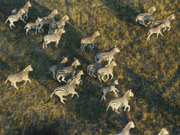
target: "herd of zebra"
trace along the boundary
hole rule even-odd
[[[69,66],[67,67],[68,57],[64,57],[60,63],[56,65],[50,66],[49,71],[55,79],[59,82],[65,82],[66,84],[56,88],[51,95],[51,99],[55,95],[59,97],[61,102],[65,104],[64,100],[67,100],[63,97],[72,94],[72,98],[75,95],[79,96],[75,90],[78,85],[82,84],[81,76],[84,75],[83,69],[77,72],[77,67],[81,65],[80,61],[74,57],[74,62]],[[58,10],[56,8],[52,13],[47,16],[42,18],[38,17],[34,23],[31,22],[26,24],[25,28],[27,36],[29,29],[35,29],[35,34],[43,31],[42,27],[47,24],[49,24],[49,29],[48,34],[44,36],[43,48],[47,48],[47,44],[52,42],[56,42],[55,47],[58,47],[59,42],[63,33],[65,33],[64,27],[67,21],[69,21],[69,17],[66,15],[62,17],[59,21],[55,21],[54,17],[58,14]],[[117,64],[114,57],[117,53],[120,53],[120,50],[116,44],[115,46],[101,53],[97,53],[95,56],[95,62],[87,66],[87,74],[91,77],[96,77],[95,72],[97,75],[97,77],[100,82],[106,82],[113,79],[113,69]],[[128,103],[129,98],[134,96],[134,95],[131,89],[126,92],[123,97],[118,97],[117,91],[118,93],[119,91],[115,86],[119,84],[118,80],[114,80],[110,86],[104,87],[101,90],[103,93],[101,100],[106,100],[106,96],[108,92],[113,92],[117,98],[110,100],[110,101],[106,110],[107,112],[110,106],[114,112],[119,113],[118,109],[121,107],[124,107],[124,111],[130,111],[130,106]],[[149,30],[147,39],[148,41],[153,33],[157,33],[157,38],[159,34],[163,35],[160,30],[164,28],[164,32],[168,27],[168,32],[171,28],[170,24],[170,20],[175,19],[175,14],[171,14],[167,19],[154,21],[153,16],[153,12],[157,10],[154,6],[149,9],[147,13],[139,14],[136,19],[136,22],[138,22],[142,25],[147,26],[144,21],[149,21],[148,24],[152,23],[156,27]],[[30,6],[31,8],[31,3],[28,1],[25,6],[21,8],[17,11],[17,9],[12,9],[12,15],[9,16],[5,23],[10,22],[9,27],[10,25],[11,30],[13,25],[15,28],[14,22],[20,20],[26,23],[25,19],[29,18],[28,17],[28,13]],[[5,83],[6,84],[9,80],[13,86],[17,89],[16,83],[23,81],[31,83],[31,82],[28,76],[28,72],[33,71],[32,65],[28,65],[24,70],[20,72],[15,74],[9,75]],[[100,32],[96,31],[92,36],[81,39],[80,47],[82,51],[85,51],[85,47],[89,45],[90,49],[94,49],[94,42],[96,37],[100,36]],[[133,121],[130,121],[121,132],[114,134],[115,135],[130,135],[130,129],[135,127]],[[158,135],[165,135],[169,134],[166,128],[162,128]],[[107,63],[105,66],[103,62]],[[69,77],[71,79],[66,79]]]

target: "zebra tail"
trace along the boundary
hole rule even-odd
[[[9,76],[5,82],[5,84],[8,82],[9,78]]]
[[[111,104],[110,102],[106,110],[107,112]]]
[[[55,92],[56,91],[53,91],[50,97],[52,98]]]
[[[9,18],[7,18],[7,21],[6,19],[5,24],[8,22]]]

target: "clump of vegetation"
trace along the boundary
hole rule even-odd
[[[55,20],[60,19],[63,15],[68,14],[70,18],[70,23],[65,26],[66,32],[61,39],[58,49],[51,46],[46,49],[42,49],[42,39],[43,35],[47,34],[48,27],[44,28],[45,32],[40,34],[35,35],[33,30],[28,32],[28,36],[25,35],[24,24],[20,21],[16,23],[16,28],[10,30],[8,25],[3,24],[10,14],[12,9],[16,8],[18,9],[24,5],[25,1],[21,0],[12,1],[8,0],[4,0],[0,2],[0,62],[0,126],[0,134],[5,135],[18,135],[22,134],[27,135],[63,135],[67,134],[78,135],[102,135],[106,134],[110,135],[119,131],[132,119],[135,124],[135,128],[131,130],[131,134],[138,135],[142,134],[147,135],[157,134],[165,126],[172,135],[177,135],[180,131],[180,117],[179,113],[180,107],[180,90],[180,63],[179,61],[180,57],[179,22],[179,1],[163,0],[150,0],[132,1],[126,0],[120,1],[98,0],[73,0],[69,1],[63,0],[31,0],[32,6],[29,11],[29,17],[27,22],[33,22],[39,17],[47,16],[53,10],[57,8],[61,14]],[[77,91],[81,98],[67,97],[66,105],[63,105],[58,98],[51,99],[50,95],[53,90],[61,84],[54,80],[48,72],[49,67],[54,64],[57,64],[62,56],[68,56],[72,62],[74,57],[78,58],[82,64],[80,69],[86,70],[87,65],[94,61],[94,54],[107,50],[117,44],[121,50],[120,55],[116,57],[117,66],[114,71],[115,74],[114,79],[119,79],[119,84],[117,87],[120,91],[118,96],[123,96],[128,89],[133,89],[134,97],[129,103],[131,107],[131,111],[127,113],[120,110],[120,115],[110,111],[106,112],[106,108],[110,100],[115,98],[114,93],[109,93],[106,101],[101,102],[102,91],[100,93],[101,88],[110,84],[101,83],[95,78],[89,77],[86,73],[83,77],[83,85],[78,87]],[[162,33],[166,36],[157,38],[153,35],[150,41],[146,41],[146,36],[152,25],[147,28],[136,23],[135,19],[138,14],[147,11],[151,6],[155,6],[157,10],[154,14],[154,18],[159,19],[167,18],[171,13],[175,13],[176,19],[172,21],[172,30]],[[31,79],[31,84],[27,83],[24,87],[20,82],[17,90],[9,85],[3,85],[9,74],[18,72],[25,68],[30,63],[35,71],[29,75]],[[95,48],[93,51],[87,48],[84,52],[80,50],[80,42],[81,38],[91,35],[98,30],[101,35],[95,41]]]

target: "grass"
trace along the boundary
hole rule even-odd
[[[39,0],[31,1],[32,5],[30,9],[28,22],[34,22],[37,16],[42,17],[48,15],[53,9],[57,8],[61,14],[56,17],[56,21],[69,12],[71,26],[68,23],[65,27],[66,33],[62,37],[57,50],[53,44],[48,45],[48,49],[42,49],[41,39],[47,32],[48,27],[45,27],[45,33],[35,35],[34,31],[30,31],[27,37],[25,34],[24,25],[21,21],[16,23],[16,28],[10,30],[9,26],[4,24],[5,21],[10,14],[13,8],[19,8],[23,6],[25,1],[17,0],[13,2],[9,0],[5,0],[0,2],[0,61],[0,134],[5,135],[66,135],[103,135],[105,134],[110,135],[119,131],[126,125],[128,121],[134,120],[136,128],[131,130],[131,135],[155,135],[165,126],[172,135],[180,134],[180,117],[179,113],[180,107],[180,60],[179,33],[179,1],[163,0],[165,1],[147,0],[136,1],[122,0],[118,1],[100,0],[83,0],[79,1],[75,0],[68,1],[60,0]],[[58,63],[62,56],[68,56],[72,62],[74,57],[78,58],[82,64],[79,69],[86,70],[87,65],[93,62],[95,53],[112,48],[116,43],[121,50],[120,54],[115,58],[118,65],[115,69],[114,74],[114,79],[118,79],[120,84],[116,87],[120,90],[119,96],[121,96],[129,89],[133,90],[135,97],[130,100],[131,112],[124,112],[120,109],[121,114],[119,115],[110,110],[106,113],[106,108],[110,100],[115,97],[111,92],[107,96],[107,101],[102,102],[100,101],[102,94],[99,90],[103,87],[108,85],[112,82],[105,83],[101,83],[95,78],[90,78],[86,72],[83,78],[83,85],[77,88],[80,98],[68,96],[64,106],[56,97],[50,99],[50,95],[53,90],[60,85],[57,81],[53,80],[52,76],[48,74],[48,68],[52,65]],[[176,13],[176,19],[172,21],[172,29],[168,32],[163,33],[165,37],[160,36],[157,40],[154,34],[150,41],[146,41],[146,35],[151,25],[147,28],[140,25],[135,22],[136,15],[146,11],[155,4],[157,10],[154,14],[154,18],[160,19],[166,17],[172,13]],[[19,91],[9,85],[11,84],[3,85],[9,74],[18,72],[25,68],[28,64],[32,64],[34,72],[30,73],[31,83],[24,86],[20,82],[18,85]],[[80,41],[82,37],[88,36],[98,30],[102,34],[95,41],[95,48],[92,52],[89,48],[84,53],[80,49]]]

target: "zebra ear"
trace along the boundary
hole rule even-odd
[[[116,47],[117,47],[117,45],[113,46]]]

